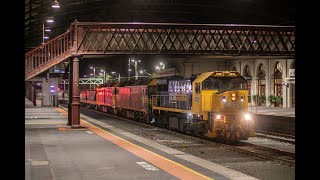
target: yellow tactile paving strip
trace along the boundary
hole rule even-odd
[[[87,128],[98,135],[106,139],[128,151],[136,155],[163,170],[178,178],[188,180],[193,180],[212,179],[189,168],[162,156],[130,142],[124,139],[110,133],[85,121],[81,119],[80,121],[81,125]],[[59,108],[54,108],[58,111],[64,114],[65,115],[67,115],[66,111],[63,110]]]

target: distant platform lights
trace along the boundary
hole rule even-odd
[[[45,40],[48,40],[49,38],[48,32],[49,33],[51,32],[51,28],[50,30],[49,26],[45,26],[45,24],[43,21],[43,29],[42,44],[45,44]],[[56,9],[60,8],[60,2],[59,4],[58,0],[54,0],[56,1],[52,2],[52,8]],[[46,19],[46,23],[50,24],[54,23],[54,17],[51,16]]]
[[[48,35],[51,31],[50,26],[49,28],[49,24],[53,23],[54,21],[53,17],[48,17],[46,21],[47,22],[43,22],[42,30],[43,34],[42,39],[42,44],[43,44],[46,42],[44,41],[49,39],[49,35]]]
[[[49,39],[49,35],[48,34],[51,30],[50,31],[49,27],[45,26],[45,22],[43,22],[42,31],[42,44],[45,44],[45,40],[48,40]]]

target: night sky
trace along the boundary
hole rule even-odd
[[[120,75],[123,76],[127,77],[128,75],[128,59],[130,58],[136,60],[140,60],[142,61],[138,63],[138,67],[145,70],[149,73],[151,74],[151,73],[156,71],[155,66],[162,62],[166,64],[166,68],[170,68],[171,66],[170,61],[168,61],[166,57],[161,56],[147,55],[139,55],[141,56],[135,55],[117,55],[108,57],[100,58],[83,58],[80,62],[80,77],[83,77],[85,75],[89,76],[93,71],[90,67],[90,66],[94,67],[98,67],[96,71],[96,75],[99,75],[98,74],[102,68],[107,69],[107,71],[110,75],[110,72],[114,71],[118,73],[120,72]],[[135,66],[131,65],[131,76],[134,76],[134,67]]]

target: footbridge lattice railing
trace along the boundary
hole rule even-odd
[[[295,32],[293,26],[231,25],[199,24],[148,23],[108,23],[86,22],[74,22],[66,32],[29,52],[25,54],[26,75],[25,80],[29,79],[40,73],[72,56],[108,54],[152,54],[203,55],[240,56],[281,56],[294,57],[295,53]]]

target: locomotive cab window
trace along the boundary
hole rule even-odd
[[[204,79],[202,89],[205,90],[217,90],[221,91],[230,90],[246,90],[248,89],[248,85],[246,80],[242,77],[238,76],[234,77],[218,77],[210,76],[212,77],[208,77],[205,81]]]
[[[200,94],[200,83],[196,83],[195,86],[195,90],[196,94]]]

